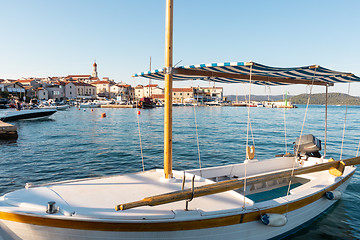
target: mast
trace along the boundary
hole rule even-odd
[[[151,85],[151,78],[149,78],[149,97],[152,98],[152,97],[151,88],[152,90]],[[149,70],[151,73],[151,57],[150,55],[150,61]]]
[[[165,47],[165,67],[164,71],[165,75],[165,98],[164,121],[164,173],[166,179],[171,179],[173,175],[172,170],[172,80],[173,48],[173,0],[166,0],[166,14]]]

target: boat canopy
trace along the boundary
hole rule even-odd
[[[277,85],[298,84],[317,85],[332,86],[336,83],[356,82],[360,82],[360,78],[352,73],[341,72],[332,70],[316,65],[288,68],[272,67],[252,62],[226,62],[222,63],[216,63],[193,65],[184,66],[167,69],[168,73],[173,73],[173,81],[196,80],[201,80],[225,83],[248,83],[251,79],[251,83],[261,85]],[[163,68],[136,74],[132,77],[142,77],[160,80],[164,80],[165,73]]]

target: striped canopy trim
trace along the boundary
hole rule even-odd
[[[225,62],[223,63],[215,63],[194,65],[182,66],[174,69],[173,77],[173,81],[200,80],[224,83],[248,83],[249,79],[238,79],[222,77],[207,77],[177,74],[175,69],[181,69],[198,70],[221,73],[228,73],[235,74],[250,75],[250,68],[253,76],[274,77],[280,78],[309,80],[309,81],[316,80],[331,84],[336,83],[356,82],[360,82],[360,78],[354,74],[336,71],[321,67],[322,66],[315,65],[300,67],[286,68],[272,67],[252,62]],[[136,77],[142,77],[160,80],[164,80],[164,69],[158,69],[151,71],[138,73],[133,76]],[[278,82],[274,81],[269,82],[252,80],[252,83],[260,85],[286,85],[291,83]]]

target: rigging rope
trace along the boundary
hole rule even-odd
[[[199,166],[200,172],[200,176],[202,176],[201,163],[200,147],[199,140],[198,132],[197,119],[196,110],[196,106],[193,104],[194,117],[196,133],[197,145],[198,152]],[[193,79],[191,82],[191,88],[193,88]]]
[[[138,111],[139,111],[137,107],[136,109],[138,110],[136,111],[137,117],[138,127],[139,137],[140,147],[142,162],[142,167],[143,171],[145,171],[144,164],[143,150],[142,145],[141,137],[140,124],[139,116]]]
[[[249,97],[248,112],[247,133],[246,146],[246,150],[248,149],[249,133],[249,128],[251,127],[250,116],[250,112],[251,96],[251,92],[252,74],[252,64],[250,67],[250,71],[249,88]],[[246,200],[246,196],[247,178],[247,166],[248,154],[246,154],[245,166],[244,173],[244,194],[243,209],[245,209]],[[252,134],[252,139],[254,143],[254,140],[253,136]],[[251,135],[252,133],[252,127],[251,129]]]
[[[287,134],[286,119],[286,107],[284,107],[284,127],[285,141],[285,155],[287,152]],[[284,99],[284,94],[283,96],[283,101]]]
[[[345,112],[344,123],[343,131],[342,140],[341,149],[340,156],[340,160],[342,160],[342,156],[343,150],[344,142],[346,127],[347,114],[348,108],[348,104],[346,104],[346,108]],[[349,81],[348,90],[348,96],[350,93],[350,83]]]
[[[303,132],[306,120],[307,114],[308,109],[312,92],[313,84],[315,80],[316,72],[317,68],[315,68],[313,77],[311,85],[310,84],[309,94],[306,107],[305,113],[301,130],[300,134],[300,138],[299,141],[301,141],[301,137]],[[288,196],[291,188],[292,180],[294,173],[296,160],[298,153],[300,143],[298,146],[295,152],[295,155],[292,168],[291,174],[289,179],[289,183],[287,191],[287,195],[285,196]],[[289,201],[287,204],[286,215],[288,212]]]
[[[196,109],[195,105],[193,105],[194,115],[195,124],[196,134],[197,141],[198,155],[199,162],[200,176],[202,176],[201,163],[200,149],[199,140],[198,133],[197,120],[196,113]]]

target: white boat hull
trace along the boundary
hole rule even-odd
[[[80,108],[100,108],[100,104],[94,103],[90,104],[80,104]]]
[[[8,121],[27,120],[36,120],[49,118],[50,116],[56,112],[56,109],[30,109],[32,110],[8,111],[4,116],[0,117],[1,122],[2,121]]]
[[[22,193],[6,199],[6,195],[0,199],[0,239],[155,239],[242,239],[246,240],[255,239],[266,239],[277,238],[292,233],[323,213],[337,201],[328,199],[324,196],[327,191],[337,190],[343,193],[355,171],[355,167],[346,167],[343,177],[333,177],[326,171],[302,176],[313,180],[291,190],[291,194],[271,200],[248,205],[243,209],[241,194],[231,191],[211,196],[205,202],[201,202],[205,197],[195,199],[190,204],[190,211],[184,211],[184,201],[176,203],[153,207],[144,207],[123,212],[116,212],[110,209],[102,208],[101,204],[96,204],[97,208],[93,207],[85,216],[82,211],[86,211],[86,204],[92,204],[84,202],[84,206],[73,206],[75,202],[63,206],[59,199],[57,201],[63,210],[62,214],[46,214],[43,205],[34,205],[30,202],[24,204],[13,202],[20,196],[26,196],[28,189],[18,190]],[[138,184],[137,188],[141,189],[141,185],[136,182],[138,177],[142,179],[147,175],[156,176],[157,172],[152,171],[143,173],[95,179],[73,181],[35,188],[35,192],[40,191],[40,197],[51,191],[49,198],[57,197],[53,193],[60,194],[61,198],[66,199],[67,194],[74,195],[74,191],[84,190],[93,183],[102,186],[97,189],[93,189],[96,193],[90,194],[100,194],[99,199],[104,199],[104,207],[108,199],[99,191],[107,186],[118,188],[115,183],[123,181],[125,177],[132,179],[131,185]],[[273,213],[282,214],[287,217],[287,224],[281,227],[272,227],[264,225],[260,219],[260,214]],[[221,173],[230,169],[240,169],[245,165],[239,164],[234,166],[210,168],[205,175],[214,172]],[[253,167],[249,163],[248,170],[256,169],[257,164],[270,168],[280,160],[275,159],[266,163],[253,163]],[[130,194],[117,193],[119,199],[122,195],[126,199]],[[65,184],[73,187],[71,191],[66,187],[62,189]],[[71,216],[72,207],[74,207],[76,214]],[[201,177],[196,184],[204,183]],[[102,213],[101,218],[93,216]],[[220,209],[212,211],[213,207]],[[181,172],[176,174],[181,177]],[[157,188],[165,186],[161,184]],[[6,204],[1,203],[2,199]]]
[[[306,223],[313,220],[333,205],[337,201],[332,201],[325,198],[322,198],[301,208],[288,213],[287,216],[288,221],[286,225],[282,227],[272,227],[264,225],[261,221],[255,221],[222,227],[198,229],[199,230],[173,231],[162,231],[146,232],[140,231],[136,232],[130,231],[99,231],[81,230],[70,228],[58,228],[7,221],[1,220],[1,226],[2,230],[1,234],[2,240],[15,239],[65,239],[69,240],[94,239],[155,239],[171,239],[175,240],[184,239],[202,239],[206,240],[227,239],[240,239],[244,240],[277,238],[281,236],[285,236],[292,233],[298,229],[304,227],[304,223]],[[348,180],[336,190],[344,191],[350,181]]]

